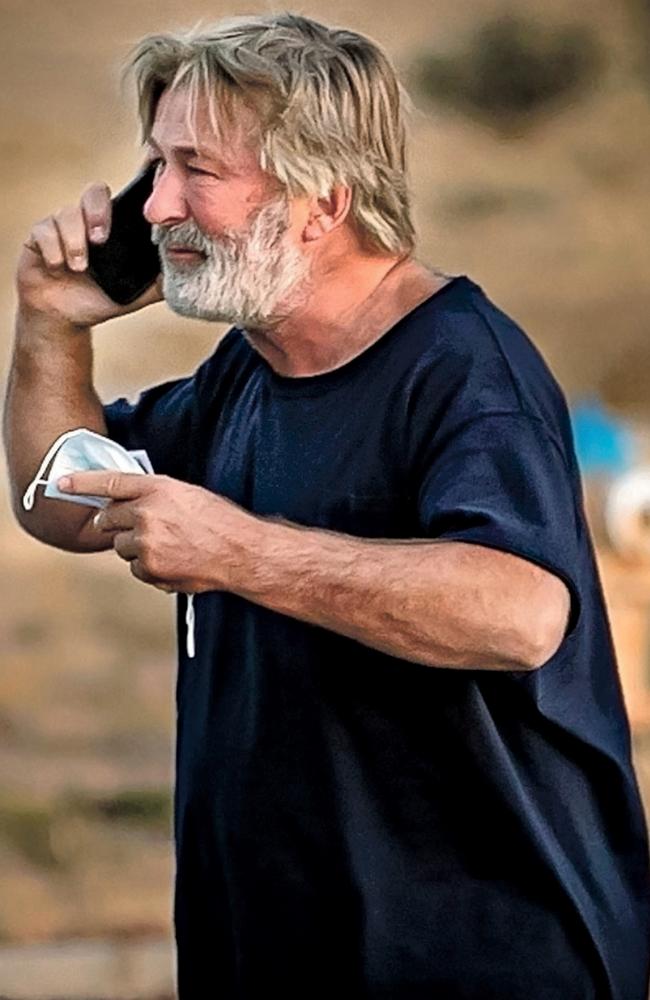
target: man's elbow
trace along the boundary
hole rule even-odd
[[[524,657],[525,669],[536,670],[548,663],[557,653],[566,634],[571,611],[571,598],[569,590],[562,580],[549,574],[544,590],[544,594],[537,607],[536,621],[531,623],[532,613],[528,612],[527,651]]]
[[[14,497],[12,504],[13,513],[18,524],[27,535],[44,544],[65,551],[83,553],[102,551],[112,547],[112,535],[97,531],[91,523],[97,509],[55,500],[49,501],[51,513],[46,517],[41,510],[25,511],[18,499]]]

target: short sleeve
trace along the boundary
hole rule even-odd
[[[195,393],[195,376],[173,380],[143,390],[132,404],[124,396],[104,405],[103,410],[109,437],[129,449],[146,449],[155,473],[166,475],[181,479],[190,479],[190,459],[196,410]]]
[[[133,403],[123,396],[103,405],[103,410],[109,437],[129,449],[146,449],[155,473],[169,476],[191,482],[198,482],[203,457],[204,443],[201,428],[210,419],[208,411],[210,407],[217,407],[220,401],[220,390],[232,383],[231,370],[237,363],[237,350],[245,342],[237,328],[231,328],[218,342],[213,353],[202,362],[192,375],[175,379],[144,389]]]
[[[571,609],[566,636],[575,630],[580,614],[580,543],[574,486],[560,446],[547,431],[542,421],[519,412],[500,412],[476,415],[446,431],[442,441],[433,442],[422,469],[418,495],[418,514],[424,536],[479,544],[509,552],[536,563],[561,578],[571,593]]]

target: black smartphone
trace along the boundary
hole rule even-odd
[[[108,239],[100,244],[88,242],[88,272],[107,295],[117,304],[126,305],[138,298],[154,281],[160,272],[160,262],[157,245],[151,242],[151,226],[143,216],[143,207],[151,192],[155,167],[155,163],[146,166],[112,200],[112,220]]]

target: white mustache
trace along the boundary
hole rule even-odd
[[[165,250],[170,244],[178,244],[195,249],[209,255],[214,241],[210,240],[201,233],[196,226],[190,223],[186,223],[172,229],[167,229],[157,224],[152,225],[151,239],[154,244],[158,245],[161,250]]]

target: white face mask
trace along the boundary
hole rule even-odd
[[[37,485],[45,485],[44,497],[60,499],[92,507],[105,508],[111,501],[107,498],[88,495],[68,494],[58,491],[56,484],[64,475],[80,471],[111,470],[137,474],[155,473],[145,450],[127,450],[118,443],[96,432],[83,428],[79,428],[64,433],[55,440],[46,453],[35,476],[23,495],[23,508],[29,512],[33,507]],[[190,594],[187,598],[186,620],[187,632],[187,655],[194,658],[194,595]],[[42,478],[51,461],[48,478]]]
[[[128,451],[119,444],[98,433],[83,428],[79,428],[60,435],[49,448],[34,479],[27,488],[23,497],[24,510],[32,510],[36,489],[39,484],[45,485],[44,497],[62,499],[88,506],[103,508],[111,501],[107,498],[61,493],[55,485],[61,477],[74,472],[93,470],[113,470],[132,473],[154,472],[145,450]],[[54,455],[47,480],[42,477]]]

